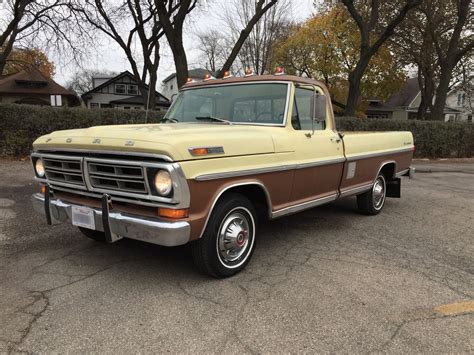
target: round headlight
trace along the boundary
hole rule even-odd
[[[44,165],[42,160],[41,159],[37,159],[35,163],[35,170],[37,175],[41,178],[43,178],[45,175]]]
[[[169,172],[165,170],[160,170],[156,173],[154,181],[154,185],[156,189],[159,194],[165,196],[169,194],[171,192],[172,188],[172,180]]]

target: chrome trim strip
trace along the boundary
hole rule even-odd
[[[79,149],[55,148],[46,148],[40,149],[35,150],[32,154],[45,152],[45,154],[56,152],[56,151],[61,152],[83,153],[90,154],[88,153],[97,154],[115,155],[120,156],[143,157],[161,159],[170,162],[174,162],[172,158],[166,155],[161,154],[149,153],[137,152],[125,151],[121,152],[117,151],[101,150]],[[66,158],[72,158],[69,156],[63,156]]]
[[[350,187],[340,191],[340,195],[339,196],[340,198],[359,194],[367,191],[371,189],[373,185],[372,183],[358,187],[352,188]]]
[[[338,158],[336,159],[331,159],[299,164],[285,165],[271,167],[250,169],[245,170],[217,173],[205,174],[193,178],[198,181],[203,181],[235,177],[274,172],[303,169],[314,167],[329,165],[345,162],[345,158]]]
[[[378,171],[376,175],[373,180],[373,182],[375,182],[377,178],[380,174],[381,171],[385,165],[392,164],[393,162],[394,166],[394,173],[392,177],[392,178],[396,175],[397,165],[396,161],[392,160],[387,160],[389,161],[384,161],[382,162]]]
[[[413,147],[408,147],[410,148],[401,148],[388,151],[373,153],[362,154],[350,155],[352,156],[347,156],[347,161],[352,161],[369,158],[388,155],[393,154],[406,152],[413,151]]]
[[[205,229],[206,231],[207,225],[215,205],[224,192],[225,192],[232,188],[242,186],[250,186],[254,185],[262,188],[266,196],[268,207],[268,217],[271,218],[272,212],[272,204],[270,195],[266,188],[262,183],[255,181],[251,182],[238,183],[230,185],[221,190],[214,200],[209,211],[204,225],[199,237],[199,239],[203,236]]]
[[[186,244],[189,240],[191,231],[190,224],[185,221],[179,221],[171,222],[156,218],[151,218],[111,211],[107,216],[103,216],[102,209],[92,208],[88,207],[93,211],[96,229],[100,231],[104,231],[104,218],[107,221],[111,232],[121,237],[125,237],[163,246],[176,246]],[[64,222],[70,221],[72,216],[72,206],[77,206],[74,204],[66,203],[58,199],[50,199],[49,206],[53,224],[58,224]],[[43,215],[45,214],[45,199],[43,195],[39,194],[33,194],[31,198],[35,211]]]
[[[338,194],[333,194],[328,196],[309,201],[295,205],[284,208],[273,212],[271,218],[273,219],[281,217],[290,214],[296,213],[300,211],[321,205],[335,200],[338,198]]]

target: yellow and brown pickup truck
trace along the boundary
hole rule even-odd
[[[386,197],[400,197],[400,177],[412,173],[410,166],[414,150],[413,135],[409,132],[386,132],[382,133],[354,132],[342,134],[336,130],[329,94],[323,83],[310,79],[286,75],[263,75],[190,82],[184,86],[160,124],[103,126],[54,132],[36,139],[31,157],[36,179],[41,184],[41,192],[31,196],[35,209],[44,214],[49,225],[69,221],[90,238],[113,242],[125,237],[165,246],[174,246],[191,243],[193,258],[201,271],[217,277],[230,276],[242,270],[250,260],[257,237],[257,221],[276,218],[327,203],[346,196],[357,196],[358,207],[363,214],[376,215],[382,210]]]

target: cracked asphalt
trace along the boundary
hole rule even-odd
[[[109,245],[94,242],[82,236],[74,227],[67,225],[48,227],[42,218],[33,213],[29,197],[36,189],[29,162],[1,160],[0,179],[0,352],[81,352],[135,353],[140,352],[206,353],[211,352],[237,353],[328,352],[453,353],[474,351],[474,314],[469,311],[446,315],[435,310],[438,306],[474,300],[474,174],[458,172],[419,173],[414,180],[403,179],[402,199],[389,199],[382,214],[375,217],[362,216],[355,211],[355,199],[351,198],[261,225],[256,252],[245,271],[230,279],[216,280],[198,274],[193,267],[188,248],[182,247],[169,249],[129,240]]]

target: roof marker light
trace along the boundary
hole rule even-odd
[[[195,81],[190,77],[188,77],[187,82],[187,83],[191,83]]]
[[[283,75],[285,74],[284,69],[284,68],[279,66],[275,69],[275,73],[273,74],[278,75]]]
[[[225,71],[223,75],[223,79],[226,79],[232,77],[234,76],[229,72],[231,71]]]
[[[245,70],[245,74],[244,76],[246,77],[255,75],[253,70],[250,68],[246,68]]]
[[[206,73],[204,77],[203,81],[207,81],[213,79],[215,79],[215,77],[213,77],[210,73]]]

